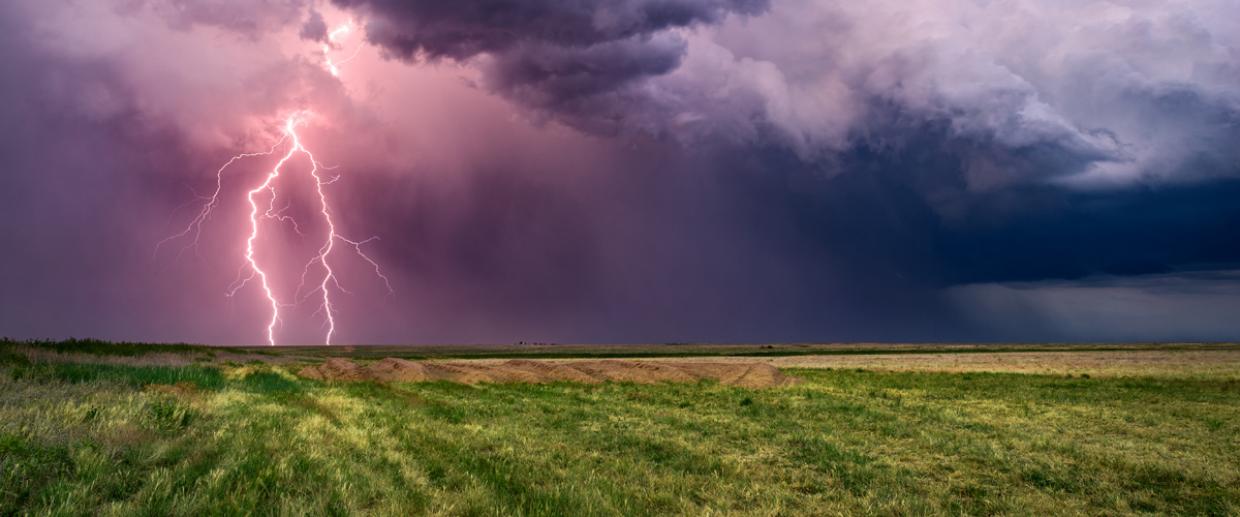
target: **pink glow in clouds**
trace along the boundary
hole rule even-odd
[[[14,72],[0,79],[0,335],[246,344],[562,341],[1076,338],[1128,337],[1120,324],[1073,327],[1062,314],[1013,309],[999,330],[977,324],[970,314],[1041,285],[1098,294],[1094,280],[1056,285],[1056,279],[1137,275],[1240,262],[1237,228],[1240,27],[1228,0],[1121,3],[1107,1],[839,0],[265,0],[149,0],[57,2],[0,1],[0,56]],[[1142,316],[1169,335],[1234,336],[1234,320],[1210,326]],[[1117,284],[1151,292],[1173,283],[1193,292],[1234,279],[1232,275]],[[1240,297],[1225,291],[1194,295],[1231,308]],[[383,241],[343,238],[379,234]]]
[[[219,201],[225,170],[240,160],[272,155],[287,141],[287,150],[258,185],[248,191],[246,197],[250,208],[248,222],[249,232],[245,239],[244,267],[227,293],[230,298],[255,279],[270,308],[270,314],[265,330],[266,342],[272,346],[276,345],[277,326],[281,321],[281,308],[290,305],[277,295],[268,274],[268,270],[279,266],[271,265],[264,267],[256,256],[256,245],[264,220],[289,223],[298,235],[302,235],[300,225],[294,217],[284,214],[288,207],[277,208],[276,201],[281,196],[275,185],[282,171],[296,155],[304,155],[309,165],[308,177],[312,182],[318,206],[317,211],[326,230],[322,245],[302,270],[301,281],[292,297],[294,305],[318,293],[322,299],[315,314],[322,314],[326,328],[323,344],[330,345],[336,330],[336,309],[332,302],[331,289],[348,292],[340,283],[330,260],[338,240],[345,243],[364,261],[372,267],[389,291],[393,292],[391,282],[375,261],[363,252],[362,245],[377,240],[378,236],[358,241],[339,235],[325,188],[340,177],[325,180],[321,173],[325,167],[317,161],[296,130],[313,118],[313,111],[303,110],[290,114],[285,118],[280,139],[267,151],[235,155],[216,171],[216,189],[184,230],[160,242],[156,249],[171,240],[192,236],[191,246],[197,246],[201,235],[202,227]],[[336,45],[336,40],[349,32],[351,25],[345,24],[330,32],[323,46],[323,56],[326,67],[333,76],[340,76],[340,66],[356,57],[361,47],[344,60],[334,64],[331,55]],[[315,267],[321,270],[322,276],[313,289],[302,295],[307,278]],[[266,209],[262,210],[257,196],[268,196]]]

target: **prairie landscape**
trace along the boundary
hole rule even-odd
[[[1125,1],[1109,0],[0,0],[0,399],[0,515],[776,516],[867,515],[1240,515],[1240,0]]]
[[[1231,515],[1240,512],[1240,349],[1230,344],[1054,345],[714,345],[242,348],[67,342],[5,342],[0,347],[0,514],[245,514],[512,515],[718,514],[1162,514]]]

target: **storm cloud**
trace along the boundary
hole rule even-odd
[[[246,161],[223,178],[223,201],[196,248],[172,247],[152,256],[154,244],[183,226],[225,159],[273,144],[283,115],[303,108],[317,113],[305,138],[340,177],[329,186],[345,233],[381,237],[367,248],[394,282],[390,295],[361,262],[342,259],[341,335],[350,342],[890,340],[1225,338],[1240,331],[1223,313],[1240,306],[1232,285],[1240,256],[1240,207],[1240,25],[1231,2],[977,1],[648,0],[563,2],[502,0],[445,2],[380,0],[54,3],[21,0],[0,6],[0,56],[22,73],[0,77],[1,237],[7,249],[0,272],[0,333],[21,337],[83,336],[232,343],[254,341],[265,314],[252,292],[223,296],[241,263],[235,231],[245,214],[241,197],[266,162]],[[284,342],[312,342],[320,336],[312,307],[293,310],[281,331]],[[322,51],[329,30],[350,21],[363,30],[328,47],[354,59],[333,77]],[[275,235],[265,249],[300,244],[292,233]]]
[[[332,0],[335,5],[360,12],[365,17],[368,40],[384,49],[390,55],[407,61],[449,59],[461,61],[482,57],[483,80],[489,89],[583,129],[614,133],[625,128],[626,102],[652,103],[635,83],[670,72],[678,67],[686,51],[686,41],[675,31],[719,22],[731,15],[757,15],[768,9],[768,0],[644,0],[565,2],[550,0],[497,0],[454,2],[370,0]]]
[[[1227,1],[1127,5],[1108,2],[879,2],[755,1],[501,2],[335,1],[363,15],[369,40],[399,59],[475,61],[485,87],[542,114],[581,129],[608,134],[635,132],[689,142],[727,138],[747,144],[778,143],[811,162],[888,136],[890,122],[949,126],[956,151],[968,154],[965,175],[973,190],[1052,180],[1083,187],[1148,180],[1173,181],[1232,174],[1240,156],[1221,143],[1240,137],[1236,23],[1215,13],[1227,12]]]
[[[465,59],[482,53],[501,53],[530,41],[565,48],[580,48],[649,35],[663,30],[719,21],[728,13],[758,14],[767,8],[767,0],[642,0],[562,2],[551,0],[489,0],[446,3],[427,0],[332,0],[337,6],[361,11],[366,15],[368,36],[371,41],[402,57],[417,57]]]

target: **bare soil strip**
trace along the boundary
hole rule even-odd
[[[633,347],[637,351],[649,351],[651,356],[628,358],[554,358],[533,356],[526,358],[454,358],[405,360],[376,354],[381,348],[349,347],[315,349],[322,353],[355,355],[333,359],[310,354],[311,349],[261,349],[263,353],[205,348],[188,351],[157,351],[127,355],[108,355],[50,350],[29,344],[2,349],[36,363],[70,363],[166,366],[266,363],[301,369],[305,377],[346,380],[444,380],[468,383],[495,382],[603,382],[608,380],[639,382],[693,382],[700,379],[716,379],[728,385],[781,385],[787,378],[777,377],[778,369],[863,369],[883,371],[993,372],[1063,375],[1078,374],[1109,376],[1204,376],[1240,379],[1240,348],[1233,344],[1207,345],[1133,345],[1116,345],[1116,349],[1098,350],[1092,345],[1063,345],[1044,350],[1009,351],[927,345],[922,353],[898,344],[874,354],[862,351],[840,354],[834,345],[822,345],[823,354],[797,352],[790,355],[660,357],[657,352],[667,346]],[[387,352],[418,351],[422,348],[391,348]],[[445,351],[469,352],[474,348],[460,347]]]
[[[587,360],[566,362],[539,360],[473,361],[412,361],[388,358],[369,364],[359,364],[347,359],[332,358],[319,365],[305,367],[297,374],[309,379],[347,381],[403,381],[407,382],[446,381],[470,384],[485,383],[543,383],[561,381],[596,383],[611,381],[650,384],[668,382],[696,382],[700,380],[714,380],[727,385],[755,388],[782,386],[795,383],[796,379],[785,375],[777,367],[761,362],[726,362]]]

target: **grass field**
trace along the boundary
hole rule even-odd
[[[265,514],[342,513],[479,515],[744,514],[1169,514],[1234,515],[1240,512],[1240,368],[1235,347],[1061,347],[1041,354],[1115,354],[1111,356],[1055,356],[1042,362],[1071,364],[1056,373],[1006,373],[1004,357],[1027,367],[1029,349],[933,348],[942,368],[924,357],[929,347],[910,348],[903,364],[850,350],[833,360],[828,348],[771,361],[801,361],[787,372],[803,380],[795,386],[751,390],[714,384],[576,384],[326,383],[300,379],[294,372],[317,351],[264,351],[67,344],[30,345],[0,342],[0,514]],[[953,369],[953,353],[996,356]],[[367,357],[378,352],[359,348],[353,355]],[[774,349],[750,347],[763,358]]]

